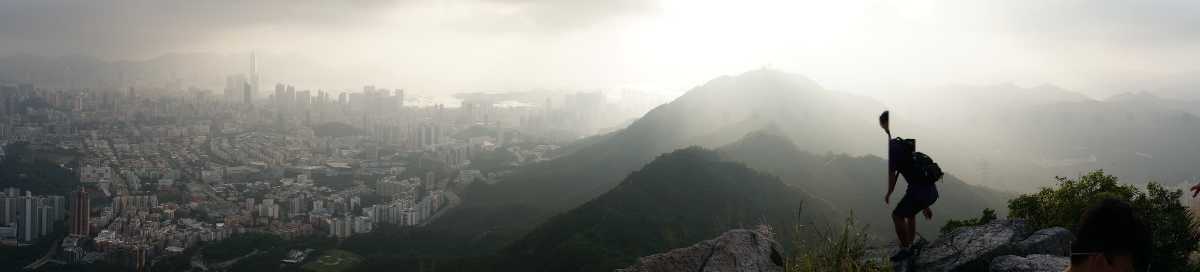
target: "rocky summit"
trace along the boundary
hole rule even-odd
[[[989,269],[992,272],[1021,272],[1044,271],[1063,271],[1069,264],[1069,258],[1061,256],[1040,254],[1032,254],[1025,256],[1005,255],[992,259]]]
[[[626,268],[616,270],[622,272],[657,272],[680,271],[755,271],[780,272],[785,271],[783,257],[778,244],[767,236],[755,231],[740,229],[734,229],[726,232],[717,238],[700,242],[694,245],[640,258],[636,263]]]
[[[921,238],[914,246],[917,255],[904,262],[894,264],[893,271],[935,271],[1056,272],[1065,270],[1069,263],[1068,254],[1073,235],[1069,230],[1059,227],[1049,228],[1030,232],[1024,220],[996,220],[986,224],[959,228],[943,235],[930,243]],[[694,245],[640,258],[634,265],[616,271],[633,272],[682,271],[784,271],[784,259],[778,245],[767,236],[755,231],[738,229],[729,231],[717,238],[701,242]],[[894,245],[889,248],[868,249],[864,261],[879,261],[897,250]]]
[[[1069,230],[1059,227],[1049,228],[1031,232],[1023,220],[996,220],[986,224],[960,228],[945,234],[928,244],[917,243],[917,255],[908,262],[897,264],[896,271],[1000,271],[1006,272],[1063,271],[1067,266],[1069,249],[1073,236]]]

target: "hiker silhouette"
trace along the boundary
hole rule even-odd
[[[889,111],[884,111],[878,119],[888,137],[888,187],[884,200],[886,204],[891,204],[890,199],[899,177],[903,176],[907,184],[904,195],[896,205],[892,213],[893,221],[900,249],[890,260],[897,262],[911,257],[914,253],[911,247],[916,235],[916,213],[921,212],[927,220],[932,220],[933,212],[930,207],[939,197],[935,182],[940,179],[943,175],[939,167],[926,155],[916,151],[916,139],[893,138],[890,129]]]

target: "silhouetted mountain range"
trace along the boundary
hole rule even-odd
[[[714,151],[694,146],[661,155],[642,168],[631,173],[611,190],[580,206],[550,218],[499,252],[498,257],[471,260],[464,263],[489,265],[497,270],[528,271],[608,271],[629,265],[638,257],[694,243],[731,229],[767,224],[786,245],[794,236],[803,239],[818,238],[813,227],[824,227],[852,215],[873,228],[868,228],[882,241],[888,241],[891,207],[883,203],[886,162],[875,156],[816,155],[800,150],[773,127],[748,134],[736,142]],[[934,235],[947,219],[967,218],[986,208],[1002,208],[1007,195],[961,182],[951,175],[938,184],[943,196],[934,207],[935,220],[918,224],[926,235]],[[900,185],[892,199],[897,202],[903,195],[904,185]],[[808,226],[797,233],[796,226]]]
[[[796,143],[801,149],[819,152],[847,152],[853,154],[866,154],[884,148],[885,138],[874,120],[883,106],[867,98],[825,90],[806,78],[773,70],[757,70],[733,77],[720,77],[694,89],[672,102],[654,109],[625,129],[585,141],[592,144],[579,147],[572,153],[555,160],[523,169],[496,185],[492,192],[480,198],[489,203],[515,201],[522,202],[553,211],[559,211],[574,207],[599,195],[614,187],[624,175],[642,166],[655,156],[680,148],[695,145],[713,148],[735,141],[748,133],[775,124],[792,139],[805,139]],[[540,196],[535,198],[520,197],[529,195]]]
[[[1103,100],[1090,99],[1056,89],[1009,87],[950,87],[946,91],[913,94],[905,99],[893,99],[894,129],[902,135],[918,138],[918,147],[943,158],[943,166],[974,183],[1011,190],[1031,190],[1051,183],[1054,176],[1071,176],[1097,169],[1103,169],[1129,182],[1139,183],[1153,180],[1173,184],[1200,176],[1200,169],[1188,166],[1200,161],[1200,142],[1193,139],[1200,131],[1200,103],[1166,98],[1142,92],[1119,95]]]
[[[744,228],[762,224],[771,225],[780,237],[792,237],[795,225],[802,223],[810,226],[813,222],[824,222],[830,208],[823,203],[811,201],[813,197],[780,181],[777,177],[750,169],[741,163],[725,160],[717,152],[697,147],[690,147],[662,155],[641,169],[633,172],[612,190],[579,207],[550,219],[507,249],[506,259],[517,264],[504,266],[510,268],[523,266],[522,271],[608,271],[629,265],[638,257],[694,243],[735,228]],[[804,212],[797,217],[802,205]]]
[[[887,161],[877,156],[853,156],[842,154],[831,154],[817,155],[799,149],[785,136],[771,130],[765,130],[751,133],[741,140],[719,149],[723,158],[744,163],[751,168],[778,176],[787,184],[807,192],[823,205],[833,208],[832,218],[844,218],[853,214],[859,221],[868,225],[868,230],[878,237],[891,237],[891,210],[903,195],[906,185],[903,179],[897,186],[890,205],[884,204],[883,197],[886,192],[886,177]],[[917,226],[923,234],[936,235],[937,231],[947,220],[973,217],[987,207],[1005,212],[1006,201],[1011,195],[987,188],[965,183],[951,173],[937,183],[941,198],[933,205],[934,219],[930,221],[921,220]]]

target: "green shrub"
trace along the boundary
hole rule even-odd
[[[837,271],[864,272],[891,271],[890,261],[884,260],[868,260],[867,255],[867,246],[870,236],[865,227],[858,227],[851,212],[840,229],[828,228],[824,230],[814,228],[810,231],[817,231],[817,241],[805,241],[798,235],[793,238],[793,242],[796,246],[787,260],[786,271],[793,272]],[[808,226],[796,225],[794,233],[801,233]]]
[[[949,233],[955,229],[962,227],[983,225],[997,219],[995,212],[996,211],[992,209],[988,208],[983,210],[981,215],[979,218],[975,218],[959,220],[950,220],[940,229],[940,233],[943,234]]]
[[[1139,212],[1139,216],[1149,227],[1154,240],[1151,264],[1155,269],[1184,269],[1188,267],[1187,256],[1197,249],[1197,243],[1200,239],[1195,230],[1197,222],[1180,202],[1182,190],[1169,190],[1153,182],[1149,183],[1144,191],[1132,185],[1118,183],[1117,178],[1098,170],[1074,179],[1058,177],[1058,187],[1042,188],[1039,192],[1020,196],[1009,201],[1010,218],[1023,218],[1033,227],[1037,229],[1059,226],[1074,230],[1083,213],[1093,204],[1105,198],[1114,198],[1128,201]]]
[[[1147,187],[1147,193],[1139,196],[1132,203],[1135,209],[1142,212],[1141,216],[1149,226],[1153,240],[1153,248],[1151,254],[1151,265],[1157,270],[1161,268],[1185,270],[1194,271],[1200,267],[1189,267],[1188,256],[1197,249],[1197,244],[1200,240],[1200,234],[1196,233],[1197,222],[1191,215],[1187,208],[1182,205],[1179,200],[1184,193],[1180,190],[1169,190],[1155,183],[1149,183]]]

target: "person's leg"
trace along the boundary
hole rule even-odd
[[[908,228],[915,222],[910,222],[914,219],[917,212],[916,206],[918,204],[910,193],[906,192],[905,194],[896,205],[896,207],[893,211],[892,216],[900,246],[906,248],[911,245],[911,239],[909,236],[911,232]]]
[[[916,236],[916,223],[918,215],[920,212],[930,207],[938,199],[938,193],[934,187],[930,186],[925,188],[918,189],[911,192],[906,192],[906,197],[909,197],[913,206],[912,205],[911,215],[907,219],[906,234],[907,241],[908,246],[914,243]]]
[[[898,216],[893,214],[893,219],[896,235],[897,233],[898,242],[901,248],[906,248],[908,245],[907,241],[906,236],[908,232],[906,228],[908,224],[905,217]]]
[[[906,240],[906,245],[910,246],[914,243],[916,233],[915,228],[916,217],[912,216],[907,218],[907,225],[905,229],[907,232],[905,236]]]

